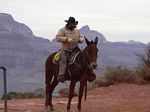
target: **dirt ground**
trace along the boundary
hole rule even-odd
[[[122,83],[124,84],[115,85],[107,87],[103,87],[97,88],[91,91],[88,91],[88,95],[87,100],[86,102],[82,101],[82,108],[83,112],[150,112],[150,84],[140,85],[130,84],[126,84]],[[45,112],[44,105],[44,100],[46,99],[31,99],[27,100],[12,100],[8,101],[8,112]],[[67,98],[54,98],[53,103],[54,103],[55,111],[56,112],[66,112]],[[75,97],[74,99],[73,97],[71,112],[76,112],[77,110],[77,97]],[[0,112],[4,112],[3,103],[3,101],[0,101]]]

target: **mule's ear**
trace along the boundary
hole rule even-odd
[[[89,40],[84,36],[87,46],[88,45],[90,44]]]
[[[98,41],[98,37],[96,37],[94,41],[94,44],[97,45]]]

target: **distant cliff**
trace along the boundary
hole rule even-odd
[[[33,33],[29,27],[22,23],[16,22],[11,15],[2,13],[0,13],[0,34],[3,33],[1,34],[6,33],[16,33],[14,32],[19,33],[20,33],[26,36],[28,36],[32,37],[33,35]]]
[[[99,37],[100,41],[98,42],[106,42],[107,41],[105,37],[104,38],[103,34],[102,34],[97,31],[93,30],[92,31],[88,25],[84,25],[86,26],[81,27],[80,32],[89,39],[92,39],[90,40],[95,39],[96,36]]]
[[[13,90],[24,91],[33,90],[34,88],[43,87],[44,85],[44,71],[45,61],[51,50],[50,40],[39,37],[34,36],[31,29],[27,26],[14,20],[11,15],[7,14],[0,13],[0,66],[5,66],[7,69],[8,82],[8,86],[9,90]],[[0,80],[0,82],[2,82],[2,74]],[[0,84],[0,88],[2,88],[2,84]],[[3,90],[1,89],[0,89],[1,92]]]

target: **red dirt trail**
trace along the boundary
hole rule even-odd
[[[138,85],[132,84],[128,84],[122,83],[122,84],[110,86],[108,87],[102,87],[94,89],[95,90],[88,91],[87,101],[86,102],[82,101],[82,108],[83,112],[150,112],[150,84]],[[46,99],[23,99],[25,100],[19,99],[21,100],[9,100],[8,103],[8,112],[45,112],[44,107],[44,100]],[[66,98],[54,98],[53,103],[54,103],[55,111],[53,112],[66,112],[66,107],[68,99]],[[77,110],[77,97],[76,97],[74,98],[73,99],[71,108],[71,112],[76,112]],[[3,103],[4,102],[0,100],[0,112],[4,112]]]

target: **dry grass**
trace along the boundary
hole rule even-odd
[[[99,87],[110,86],[108,85],[118,84],[124,82],[122,83],[127,83],[142,84],[146,83],[150,81],[150,68],[142,68],[135,70],[128,70],[124,68],[123,68],[120,66],[119,66],[115,68],[108,68],[105,73],[104,76],[101,76],[97,77],[97,79],[93,82],[92,82],[89,87],[90,89],[92,88]]]
[[[140,69],[139,72],[140,76],[142,77],[145,82],[150,82],[150,67],[144,67]]]

